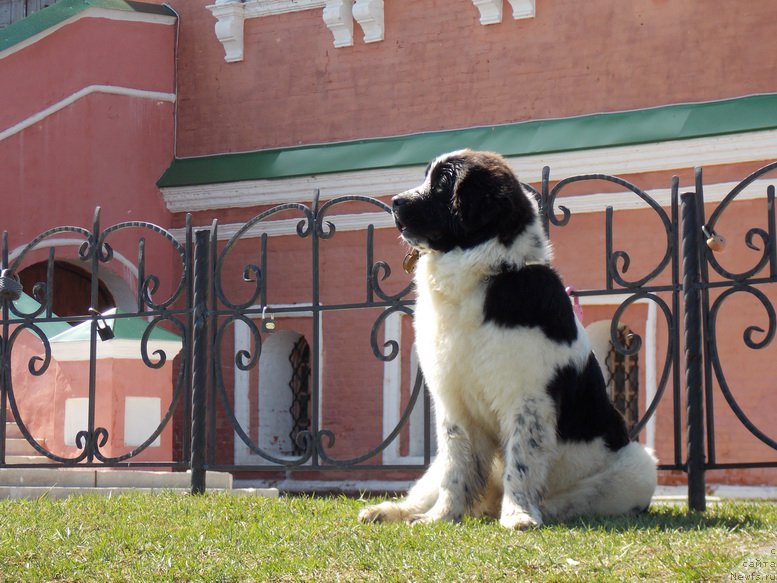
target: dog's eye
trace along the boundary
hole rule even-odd
[[[453,180],[453,170],[447,167],[443,167],[439,172],[436,179],[435,184],[435,190],[439,192],[443,192],[449,190],[452,184]]]

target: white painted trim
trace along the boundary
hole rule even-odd
[[[125,273],[121,273],[113,268],[101,268],[99,273],[101,282],[105,284],[115,300],[117,307],[129,311],[135,311],[137,303],[137,298],[132,287],[137,285],[139,275],[137,266],[125,256],[114,249],[113,257],[121,266]],[[80,247],[85,241],[81,239],[69,238],[43,239],[35,246],[35,250],[69,246]],[[14,261],[27,246],[19,246],[12,250],[9,256],[9,261]],[[90,272],[90,263],[70,260],[65,258],[61,259],[67,261]],[[125,275],[129,275],[130,281],[126,280]]]
[[[382,422],[382,440],[386,439],[398,424],[401,416],[402,357],[401,359],[402,321],[401,312],[395,312],[387,317],[384,323],[384,341],[393,340],[399,344],[399,354],[393,360],[384,362]],[[395,464],[401,459],[399,437],[386,446],[382,453],[383,464]]]
[[[754,161],[777,159],[777,129],[736,134],[627,146],[623,146],[508,158],[508,162],[523,182],[534,184],[541,182],[543,166],[550,166],[553,180],[581,174],[598,173],[614,175],[623,175]],[[162,188],[164,201],[171,212],[185,212],[266,205],[312,200],[315,190],[319,188],[321,201],[349,194],[357,194],[376,197],[392,195],[419,184],[423,177],[424,165],[406,167],[346,172],[286,178]]]
[[[480,18],[479,22],[482,25],[496,24],[502,22],[503,4],[503,0],[471,0],[479,12]]]
[[[80,247],[85,241],[81,239],[67,238],[59,238],[55,239],[49,239],[41,241],[35,246],[36,250],[53,247],[58,247],[73,246]],[[117,260],[133,277],[136,282],[139,275],[137,266],[126,257],[114,249],[113,258]],[[9,255],[9,261],[13,261],[25,250],[26,246],[20,246],[13,249]]]
[[[90,7],[69,18],[34,35],[0,52],[0,59],[5,58],[34,44],[54,33],[64,27],[86,18],[95,18],[128,22],[141,22],[153,24],[172,25],[176,23],[176,17],[171,15],[153,14],[131,11],[117,10],[95,7]]]
[[[108,341],[103,341],[98,338],[96,360],[110,359],[141,360],[141,339],[112,339]],[[59,341],[55,335],[50,341],[52,356],[58,361],[89,361],[90,347],[89,341]],[[153,353],[159,350],[164,351],[168,364],[182,350],[182,341],[161,340],[149,340],[147,347],[147,353],[152,363],[159,360]],[[90,326],[92,322],[86,321],[78,326]]]
[[[246,15],[246,18],[252,18],[270,16],[293,12],[322,8],[326,5],[326,0],[248,0],[244,3]]]
[[[657,372],[658,368],[657,353],[657,304],[651,300],[648,304],[648,311],[646,325],[645,360],[645,410],[649,407],[655,397],[658,387]],[[645,445],[655,452],[656,423],[656,416],[658,412],[657,409],[648,421],[645,428]]]
[[[238,62],[243,60],[244,52],[244,4],[237,2],[217,2],[217,4],[208,7],[217,21],[214,28],[217,38],[224,48],[226,62]]]
[[[358,22],[364,33],[364,42],[368,43],[382,41],[384,36],[383,0],[248,0],[244,2],[240,0],[217,0],[214,4],[206,6],[217,20],[215,30],[218,40],[224,45],[226,62],[238,62],[243,60],[244,50],[243,28],[245,19],[265,17],[313,9],[322,9],[322,20],[333,36],[333,43],[336,48],[352,46],[354,38],[353,29],[354,19]]]
[[[89,85],[77,91],[69,96],[14,125],[0,132],[0,142],[40,122],[46,118],[71,105],[77,101],[92,94],[106,94],[133,97],[158,101],[175,102],[177,96],[173,93],[159,92],[126,87],[106,85]]]
[[[536,13],[536,9],[535,0],[508,0],[512,8],[512,15],[514,19],[520,19],[533,18]]]
[[[572,221],[577,214],[602,213],[609,205],[615,211],[646,210],[650,207],[631,191],[612,193],[600,193],[556,198],[556,209],[565,205],[572,213]],[[386,211],[348,214],[331,214],[326,220],[332,222],[339,232],[365,230],[370,223],[377,229],[394,228],[395,224],[392,215]],[[296,235],[298,224],[302,217],[269,221],[261,221],[243,235],[244,238],[258,238],[264,233],[271,237]],[[735,202],[750,200],[765,200],[767,186],[773,185],[777,186],[777,177],[770,179],[757,179],[735,198]],[[704,189],[705,203],[719,203],[739,183],[728,182],[708,185]],[[229,240],[243,227],[244,223],[227,223],[218,225],[218,240]],[[671,203],[671,188],[645,191],[661,206],[667,209]],[[169,230],[179,240],[184,240],[186,231],[182,228]],[[208,225],[194,229],[209,229]],[[694,189],[690,186],[679,191]]]
[[[385,29],[384,14],[384,5],[383,0],[356,0],[352,10],[353,18],[357,21],[363,32],[363,40],[365,44],[377,42],[384,40]]]

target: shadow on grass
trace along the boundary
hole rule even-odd
[[[742,528],[761,529],[774,524],[764,519],[763,513],[749,507],[739,507],[736,512],[727,510],[723,512],[716,508],[708,509],[706,513],[690,511],[683,507],[672,507],[652,506],[648,511],[635,515],[612,517],[584,516],[565,521],[548,523],[548,525],[597,530],[608,532],[622,532],[636,530],[685,531],[712,529],[737,530]]]

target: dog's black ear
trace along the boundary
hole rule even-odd
[[[534,219],[534,211],[522,189],[518,180],[509,168],[502,164],[477,164],[470,167],[458,182],[455,195],[455,206],[461,218],[461,223],[468,232],[486,234],[490,237],[499,236],[502,242],[509,243]]]

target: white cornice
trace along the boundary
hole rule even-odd
[[[95,18],[128,22],[140,22],[165,25],[173,25],[177,21],[174,16],[169,15],[120,10],[114,10],[96,7],[90,7],[65,20],[42,31],[0,52],[0,59],[7,57],[43,39],[64,27],[86,18]]]
[[[333,36],[333,43],[336,48],[352,46],[354,41],[353,24],[355,19],[363,30],[365,43],[381,41],[384,37],[384,9],[383,0],[245,0],[216,0],[215,4],[206,6],[217,20],[215,27],[216,37],[224,45],[226,62],[238,62],[243,60],[244,52],[243,30],[245,19],[257,18],[315,9],[322,9],[322,19]]]
[[[480,24],[485,25],[500,23],[502,20],[504,0],[471,0],[480,12]],[[512,15],[514,19],[520,19],[533,18],[535,15],[535,0],[509,0],[512,10]]]
[[[313,9],[323,8],[326,4],[326,0],[248,0],[244,2],[246,18],[262,17],[276,15]]]
[[[612,207],[614,211],[646,210],[650,207],[631,191],[623,191],[561,197],[556,199],[556,212],[562,206],[566,207],[572,212],[572,221],[576,215],[604,212],[607,207]],[[348,214],[334,214],[327,216],[326,220],[334,224],[338,232],[365,230],[369,224],[377,229],[394,228],[394,221],[391,213],[378,211]],[[296,235],[298,222],[304,217],[300,216],[295,218],[260,222],[244,234],[242,238],[255,238],[265,234],[271,237]],[[771,185],[777,187],[777,177],[770,179],[761,179],[754,182],[736,197],[735,201],[765,199],[767,187]],[[739,183],[735,182],[727,182],[708,185],[704,186],[704,200],[708,203],[719,203]],[[662,207],[667,209],[671,203],[671,189],[664,188],[645,191]],[[243,227],[244,223],[228,223],[218,225],[218,240],[229,240]],[[177,239],[183,241],[186,235],[183,228],[169,230]],[[681,187],[680,191],[693,190],[693,186]],[[194,229],[210,229],[206,225]]]
[[[777,130],[762,131],[693,139],[508,158],[511,165],[523,182],[535,184],[541,182],[542,167],[548,165],[551,169],[551,179],[556,180],[575,175],[593,173],[620,175],[660,171],[669,171],[694,167],[777,159]],[[281,179],[248,181],[192,186],[162,188],[164,200],[170,212],[188,212],[269,205],[312,200],[315,190],[319,188],[321,200],[356,194],[375,197],[392,195],[417,185],[423,176],[424,166],[418,166],[346,172]]]

